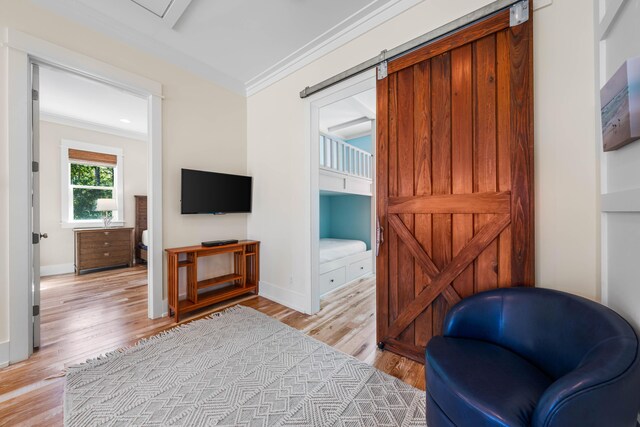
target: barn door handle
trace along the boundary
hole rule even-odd
[[[384,226],[383,228],[380,224],[379,216],[376,219],[376,256],[380,255],[379,254],[380,247],[384,242]]]

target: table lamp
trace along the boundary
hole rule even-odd
[[[112,220],[112,216],[108,213],[117,210],[117,203],[115,199],[97,199],[96,210],[94,211],[103,212],[103,217],[104,227],[107,228],[109,227]]]

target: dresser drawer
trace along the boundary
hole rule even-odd
[[[117,250],[110,249],[106,249],[86,250],[82,255],[82,260],[103,259],[109,259],[116,260],[127,259],[132,250],[128,249],[115,249]]]
[[[87,240],[81,239],[79,244],[81,249],[92,250],[106,250],[127,249],[130,244],[130,240],[108,240],[104,239],[98,240],[90,239],[92,240]]]
[[[82,259],[80,264],[77,266],[78,270],[85,270],[90,269],[124,265],[131,262],[128,258],[128,256],[117,256],[110,253],[105,255]]]
[[[346,283],[346,267],[340,267],[340,268],[330,271],[319,276],[319,292],[321,296],[335,289],[345,283]]]
[[[129,242],[131,239],[131,231],[126,231],[124,232],[120,230],[114,231],[111,230],[107,231],[92,231],[84,233],[79,233],[79,239],[82,245],[84,243],[88,244],[94,242]]]

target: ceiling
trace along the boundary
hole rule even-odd
[[[172,4],[173,0],[131,0],[135,3],[139,5],[160,18],[163,18]]]
[[[140,139],[146,139],[147,131],[147,101],[128,92],[77,74],[46,66],[40,66],[40,110],[42,119],[81,127],[88,127],[98,131],[109,132]]]
[[[345,43],[349,35],[355,37],[357,31],[366,31],[423,0],[171,0],[30,0],[35,3],[96,30],[101,31],[207,77],[217,83],[242,94],[268,80],[312,54],[319,56],[333,43]]]
[[[375,88],[348,98],[344,99],[324,107],[320,109],[319,123],[321,131],[327,133],[334,135],[346,140],[351,139],[370,134],[372,129],[371,119],[375,119],[376,103],[376,95]],[[342,126],[351,122],[355,123],[345,127]]]

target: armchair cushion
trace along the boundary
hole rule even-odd
[[[472,339],[460,339],[441,337],[435,337],[430,342],[427,362],[428,394],[439,397],[437,401],[440,408],[456,426],[467,425],[466,420],[473,420],[475,426],[529,426],[535,409],[542,394],[551,384],[553,379],[529,362],[507,349],[490,343]]]

